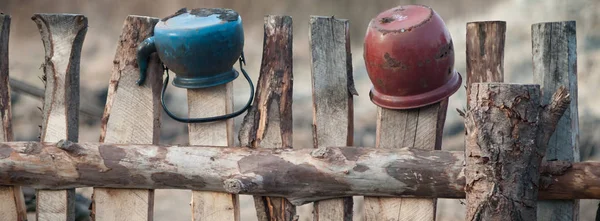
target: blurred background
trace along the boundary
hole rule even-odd
[[[466,22],[502,19],[507,22],[505,57],[505,81],[512,83],[532,83],[531,40],[531,27],[533,23],[573,20],[577,22],[580,141],[581,160],[600,160],[600,105],[597,96],[597,86],[600,82],[600,0],[449,0],[445,1],[425,0],[309,0],[297,1],[275,0],[182,0],[160,1],[138,0],[97,0],[93,1],[73,0],[1,0],[0,11],[12,16],[10,39],[10,74],[13,78],[43,89],[41,65],[44,59],[44,51],[39,32],[30,17],[35,13],[79,13],[88,16],[89,26],[83,48],[81,62],[81,101],[92,109],[104,107],[112,63],[124,19],[128,15],[140,15],[158,17],[168,16],[180,8],[221,7],[231,8],[239,12],[243,19],[246,39],[245,53],[249,72],[257,82],[261,58],[263,37],[263,16],[270,14],[288,15],[293,17],[294,95],[293,103],[294,133],[294,148],[312,148],[311,92],[308,35],[309,15],[333,16],[350,20],[355,83],[359,94],[355,99],[355,117],[354,146],[374,146],[376,107],[369,101],[368,94],[371,84],[366,73],[362,56],[362,42],[369,20],[380,12],[398,5],[413,4],[423,4],[431,6],[442,16],[453,37],[456,56],[455,68],[465,76],[466,69],[465,52]],[[13,125],[16,141],[39,141],[39,126],[41,122],[41,99],[16,91],[13,95]],[[155,220],[189,220],[191,216],[189,205],[191,192],[182,190],[157,190],[155,200]],[[463,124],[455,109],[465,107],[465,91],[462,87],[450,100],[444,134],[443,148],[449,150],[463,150]],[[162,115],[161,143],[176,144],[187,144],[187,126]],[[80,142],[97,142],[100,134],[100,114],[81,114],[80,123]],[[438,221],[464,220],[465,206],[460,200],[440,199],[438,203]],[[185,91],[171,86],[168,93],[170,105],[176,113],[184,114],[187,109]],[[580,220],[593,220],[599,201],[581,200]],[[234,82],[236,107],[241,107],[248,97],[248,87],[242,79]],[[250,196],[241,196],[242,220],[256,220],[253,202]],[[312,210],[310,204],[297,208],[301,220],[310,220]],[[91,191],[88,187],[78,190],[81,194],[81,208],[86,208]],[[361,197],[356,197],[355,208],[355,220],[361,220],[362,204]],[[236,117],[236,134],[243,117]]]

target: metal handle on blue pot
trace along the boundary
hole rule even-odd
[[[235,117],[241,114],[249,109],[253,100],[254,96],[254,86],[249,76],[243,68],[242,64],[245,65],[245,60],[243,51],[239,59],[240,68],[245,78],[248,82],[250,87],[250,97],[248,101],[245,106],[241,109],[235,112],[219,116],[210,117],[202,118],[182,118],[175,115],[169,111],[164,101],[164,96],[169,80],[169,73],[167,68],[166,70],[166,77],[165,81],[163,85],[161,97],[161,103],[165,113],[173,119],[180,122],[187,123],[203,123],[224,120]],[[137,59],[140,71],[140,77],[136,84],[142,85],[146,78],[146,72],[148,64],[148,59],[150,55],[154,52],[156,52],[156,48],[153,37],[149,37],[140,44],[137,49]]]

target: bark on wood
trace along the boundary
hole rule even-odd
[[[293,79],[292,44],[293,37],[292,18],[288,16],[277,16],[271,15],[265,17],[263,51],[262,63],[255,98],[253,105],[244,119],[239,135],[240,145],[255,148],[291,148],[293,135],[292,103]],[[262,221],[281,220],[297,220],[296,209],[289,201],[281,197],[254,196],[258,220]]]
[[[469,96],[472,83],[489,82],[503,82],[504,76],[504,50],[505,42],[506,22],[502,21],[486,21],[482,22],[471,22],[467,23],[466,43],[467,69],[467,105],[470,105]]]
[[[353,142],[353,93],[349,88],[352,82],[351,63],[349,27],[348,20],[329,17],[312,16],[310,20],[310,38],[312,73],[313,123],[313,144],[314,148],[329,146],[351,146]],[[353,197],[340,198],[315,202],[313,216],[315,221],[340,220],[351,221],[353,214]]]
[[[59,189],[85,187],[98,187],[144,189],[187,189],[257,195],[287,197],[295,206],[318,200],[356,195],[449,198],[464,198],[464,151],[430,151],[404,148],[396,149],[350,147],[332,147],[313,149],[261,148],[257,149],[233,147],[229,148],[205,146],[169,146],[93,143],[68,143],[8,142],[0,146],[0,185],[17,185],[48,189]],[[599,162],[583,162],[563,165],[559,164],[542,167],[542,173],[554,173],[553,178],[540,184],[540,199],[600,199],[600,189],[596,188],[600,182]]]
[[[11,122],[12,118],[11,109],[11,98],[9,82],[9,61],[8,57],[9,49],[9,37],[11,16],[0,13],[0,117],[2,125],[0,127],[0,142],[6,142],[13,141],[13,134]],[[27,220],[27,217],[25,203],[22,191],[20,186],[0,186],[0,214],[2,214],[0,220],[21,221]]]
[[[541,161],[547,145],[549,136],[544,134],[552,133],[558,120],[568,106],[569,97],[564,88],[559,89],[552,99],[552,103],[548,106],[542,106],[539,85],[521,85],[493,83],[472,84],[470,108],[465,117],[466,137],[466,166],[465,174],[466,178],[467,220],[536,220],[536,203],[537,205]]]
[[[548,103],[551,97],[552,93],[560,87],[564,87],[568,89],[570,95],[571,101],[570,105],[563,116],[559,121],[555,132],[550,139],[545,157],[545,161],[552,161],[557,160],[575,162],[579,162],[579,145],[578,141],[579,133],[579,128],[577,102],[577,60],[576,25],[575,21],[569,21],[565,22],[541,23],[532,25],[532,41],[534,73],[534,82],[541,85],[542,95],[542,103]],[[551,201],[543,201],[538,203],[538,220],[542,220],[569,221],[578,220],[579,200],[555,200]],[[550,180],[553,177],[543,177]]]
[[[110,79],[106,105],[102,120],[100,142],[113,143],[158,144],[161,107],[159,101],[163,70],[157,55],[151,56],[148,70],[148,78],[142,87],[135,84],[139,74],[139,70],[136,59],[136,51],[137,45],[152,34],[154,25],[158,22],[158,18],[135,16],[128,16],[124,23],[123,30],[118,43]],[[144,221],[153,219],[153,190],[138,189],[134,190],[95,188],[93,193],[92,212],[92,218],[96,220],[112,220]]]
[[[35,14],[31,19],[36,23],[41,35],[45,51],[44,73],[45,87],[45,95],[42,115],[43,119],[40,138],[42,142],[56,142],[62,139],[66,139],[74,142],[78,142],[79,96],[80,56],[87,29],[87,19],[84,15],[70,14]],[[75,189],[66,190],[38,190],[36,199],[37,203],[36,214],[38,220],[74,220],[74,203]],[[56,167],[62,167],[58,163]]]
[[[233,83],[231,82],[226,84],[208,88],[200,89],[187,89],[188,107],[188,116],[191,118],[216,116],[231,113],[233,106]],[[191,208],[192,206],[192,220],[198,221],[203,220],[239,220],[239,196],[236,194],[232,194],[220,192],[198,191],[192,191]],[[188,123],[189,141],[191,145],[233,146],[233,119],[226,119],[228,120],[206,123]]]

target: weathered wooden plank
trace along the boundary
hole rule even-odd
[[[550,105],[546,106],[542,105],[539,85],[527,85],[492,83],[480,83],[472,85],[470,104],[470,108],[465,115],[466,139],[466,167],[465,171],[466,183],[467,220],[536,220],[538,192],[536,187],[540,186],[540,167],[550,136],[556,127],[557,122],[569,105],[570,98],[565,88],[560,88],[551,99]]]
[[[43,119],[40,138],[42,142],[56,142],[62,139],[66,139],[74,142],[78,142],[79,96],[80,57],[82,47],[87,30],[87,19],[84,15],[72,14],[35,14],[31,19],[36,23],[42,37],[42,41],[45,49],[44,77],[45,83],[45,95],[42,115]],[[37,206],[36,210],[37,220],[74,220],[74,203],[75,189],[66,190],[37,190]],[[58,163],[56,167],[62,167]]]
[[[448,100],[446,99],[441,102],[421,108],[412,110],[394,110],[378,107],[376,138],[376,148],[395,148],[401,146],[413,146],[414,148],[430,150],[434,149],[439,150],[441,146],[442,132],[446,114]],[[379,198],[365,197],[365,214],[367,220],[435,220],[436,210],[436,203],[435,199],[402,198]]]
[[[292,20],[291,16],[282,16],[270,15],[265,17],[264,28],[263,55],[254,103],[245,117],[239,135],[239,141],[242,146],[254,148],[291,148],[293,136],[292,102],[293,82],[292,42],[293,38]],[[295,207],[286,198],[277,197],[255,196],[254,198],[258,221],[272,221],[276,220],[287,221],[297,219]]]
[[[233,105],[233,83],[231,82],[226,84],[204,89],[187,89],[188,105],[188,113],[190,118],[216,116],[231,113]],[[191,204],[192,208],[192,220],[239,220],[239,196],[221,192],[193,191]],[[192,123],[188,124],[189,138],[189,144],[194,145],[229,146],[233,145],[233,118],[228,120],[206,123]]]
[[[13,141],[13,134],[11,122],[12,121],[11,104],[11,98],[9,80],[9,40],[11,16],[0,13],[0,117],[2,125],[0,127],[0,142],[6,142]],[[27,219],[25,203],[22,191],[20,186],[0,186],[0,215],[1,213],[0,220],[13,221],[23,221]]]
[[[571,101],[570,105],[566,112],[559,122],[556,131],[552,136],[545,157],[546,161],[560,160],[564,161],[575,162],[579,162],[579,129],[577,101],[577,62],[576,21],[567,21],[565,22],[539,23],[532,25],[532,43],[534,74],[534,82],[540,84],[543,96],[542,103],[548,103],[552,93],[560,87],[564,87],[568,89],[570,95]],[[543,201],[538,203],[538,220],[559,221],[569,221],[578,220],[579,200],[554,200],[550,201]]]
[[[467,83],[467,95],[469,94],[472,83],[491,82],[503,82],[504,78],[504,51],[505,45],[506,21],[483,21],[481,22],[469,22],[466,27],[467,31],[466,35],[467,77],[466,79]],[[470,96],[467,96],[467,108],[468,108]]]
[[[234,147],[146,145],[91,143],[79,143],[65,144],[30,142],[9,142],[0,146],[0,185],[17,185],[48,189],[58,189],[84,187],[131,188],[140,189],[186,189],[270,196],[286,197],[296,205],[326,199],[357,195],[435,198],[465,198],[464,160],[465,151],[430,151],[405,148],[389,149],[362,147],[330,147],[315,149],[261,148],[257,149]],[[595,188],[600,181],[599,162],[568,163],[556,161],[539,169],[541,173],[557,174],[551,179],[540,183],[540,199],[600,199],[600,188]],[[53,166],[53,162],[62,167]]]
[[[102,120],[100,142],[124,144],[124,143],[137,144],[157,144],[159,139],[160,115],[160,93],[163,70],[157,56],[153,55],[149,63],[148,72],[148,78],[142,86],[136,84],[139,71],[136,59],[137,51],[137,45],[152,34],[154,25],[158,22],[158,18],[138,16],[128,16],[124,23],[122,33],[119,39],[110,79],[107,100]],[[137,189],[136,190],[95,188],[93,193],[92,218],[96,220],[126,221],[144,221],[153,219],[153,190]],[[115,181],[115,176],[125,176],[140,177],[134,173],[126,173],[122,168],[107,164],[107,168],[120,174],[111,176],[107,174],[102,178]]]
[[[355,93],[352,81],[349,27],[348,20],[331,17],[312,16],[310,20],[310,38],[312,73],[313,123],[313,144],[314,148],[329,146],[351,146],[353,138],[353,97]],[[332,220],[352,220],[353,214],[353,200],[351,196],[343,198],[320,201],[314,203],[313,220],[323,221]]]

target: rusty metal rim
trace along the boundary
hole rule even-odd
[[[462,82],[461,74],[455,71],[453,76],[447,83],[440,87],[436,89],[423,94],[414,95],[406,96],[392,96],[384,94],[379,92],[373,87],[370,91],[369,95],[372,102],[378,106],[383,108],[390,109],[398,109],[396,110],[411,109],[418,108],[433,104],[438,102],[453,95],[459,89]]]

